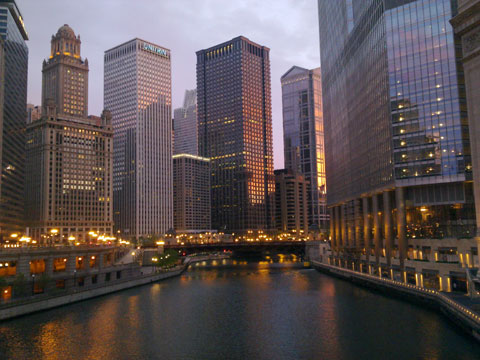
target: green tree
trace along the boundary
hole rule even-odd
[[[171,249],[158,256],[158,259],[157,266],[166,268],[174,266],[177,262],[179,258],[177,251]]]

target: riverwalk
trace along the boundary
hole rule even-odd
[[[479,303],[462,295],[461,302],[458,296],[430,289],[423,288],[386,278],[383,278],[327,264],[312,259],[311,264],[315,269],[352,282],[381,291],[398,295],[409,300],[428,305],[438,309],[450,319],[480,342],[480,313],[472,308]]]

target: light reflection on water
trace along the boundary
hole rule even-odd
[[[292,258],[271,256],[253,263],[240,259],[201,263],[192,267],[180,277],[9,321],[0,323],[0,359],[284,359],[477,359],[480,352],[480,346],[455,329],[444,319],[431,311],[371,292],[343,281],[328,277],[313,270],[301,269],[300,263],[291,263]]]

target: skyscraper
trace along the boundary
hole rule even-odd
[[[268,229],[274,226],[274,189],[271,99],[269,49],[240,36],[224,43],[197,52],[197,86],[199,141],[199,154],[211,160],[212,227],[219,230],[234,231],[242,231],[250,229]]]
[[[282,91],[284,146],[284,154],[285,168],[304,175],[310,184],[310,190],[308,194],[308,200],[309,224],[323,230],[327,230],[328,224],[328,217],[326,205],[326,186],[324,140],[322,108],[321,76],[320,68],[309,70],[296,66],[294,66],[281,77]]]
[[[171,64],[169,50],[149,42],[136,38],[104,52],[104,107],[112,112],[114,132],[114,220],[116,230],[125,236],[137,238],[141,236],[164,233],[173,228],[172,167]]]
[[[459,0],[459,12],[454,18],[450,20],[454,28],[456,34],[461,37],[462,41],[463,55],[463,61],[468,109],[471,155],[472,155],[472,166],[474,186],[474,192],[477,226],[476,232],[477,246],[480,249],[480,93],[478,89],[480,88],[480,43],[479,39],[480,27],[480,0],[468,1],[470,0]],[[477,278],[480,278],[480,272],[477,272]]]
[[[187,154],[198,155],[198,136],[197,113],[197,93],[195,89],[193,90],[186,90],[184,100],[183,107],[174,110],[174,154]]]
[[[340,251],[339,258],[351,267],[368,260],[390,267],[394,275],[401,271],[428,271],[436,276],[440,289],[447,283],[441,281],[449,271],[434,264],[419,264],[411,260],[424,257],[433,262],[451,253],[464,266],[469,267],[477,245],[471,240],[475,230],[475,218],[471,179],[472,174],[465,95],[458,39],[454,35],[449,20],[457,10],[456,0],[347,0],[339,1],[319,0],[319,15],[328,197],[328,205],[332,213],[331,231],[333,248]]]
[[[43,76],[42,87],[42,104],[46,104],[47,99],[55,100],[58,116],[88,117],[88,59],[83,60],[80,56],[81,46],[80,35],[76,36],[71,28],[66,24],[60,28],[55,36],[52,35],[51,44],[51,51],[48,61],[43,62],[42,72]]]
[[[14,231],[22,231],[24,226],[24,210],[25,172],[25,132],[28,61],[28,49],[26,43],[28,37],[21,14],[14,0],[0,2],[0,35],[4,42],[4,93],[3,120],[0,137],[1,154],[0,213],[0,238]]]
[[[276,180],[275,193],[275,213],[276,229],[283,231],[292,231],[298,235],[303,234],[308,234],[309,201],[308,200],[309,186],[308,182],[302,174],[288,169],[274,170]]]
[[[75,241],[82,242],[91,240],[90,232],[109,235],[113,233],[112,210],[112,152],[113,154],[111,115],[105,111],[101,117],[87,116],[88,64],[80,56],[80,42],[69,25],[64,25],[52,36],[50,58],[43,63],[42,117],[33,117],[27,126],[26,197],[26,209],[27,225],[31,230],[30,236],[38,241]]]
[[[173,156],[173,184],[174,206],[174,230],[179,231],[190,230],[203,231],[211,229],[211,216],[210,211],[211,207],[210,192],[210,163],[208,159],[188,154],[178,154]]]

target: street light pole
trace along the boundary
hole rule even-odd
[[[35,287],[34,289],[35,274],[32,274],[32,295],[36,294],[35,293],[35,289],[34,291]]]

